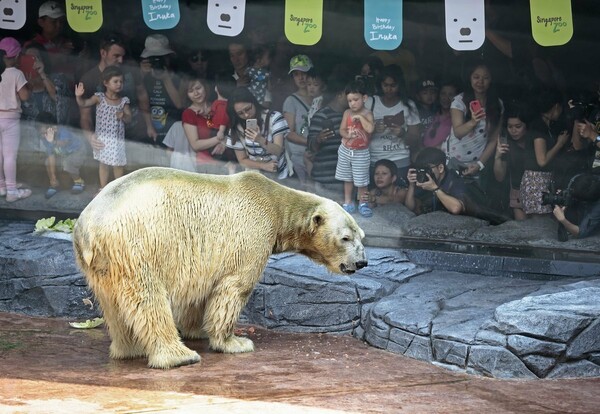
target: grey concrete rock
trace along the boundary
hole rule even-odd
[[[534,373],[540,378],[544,378],[556,364],[556,358],[539,355],[532,354],[523,357],[522,359],[526,366]]]
[[[600,319],[597,319],[574,339],[570,344],[565,355],[571,359],[580,359],[583,355],[596,352],[600,352]]]
[[[469,348],[468,346],[460,342],[437,339],[432,340],[434,358],[436,361],[457,366],[465,369]]]
[[[433,354],[431,346],[430,338],[422,336],[415,335],[407,350],[404,353],[404,355],[412,358],[428,362],[433,360]]]
[[[475,336],[474,340],[476,344],[482,344],[499,346],[506,347],[507,341],[507,337],[503,334],[493,330],[485,329],[478,330]],[[485,326],[485,323],[482,325]]]
[[[581,361],[563,363],[559,364],[548,374],[546,378],[571,378],[594,377],[600,377],[600,366],[586,360],[579,360]]]
[[[521,335],[509,335],[507,343],[509,349],[514,353],[519,356],[531,354],[537,354],[552,357],[557,357],[563,353],[567,348],[565,344],[561,343],[545,341],[530,337]]]
[[[496,243],[507,245],[522,244],[530,244],[534,245],[549,239],[555,239],[557,233],[556,226],[556,222],[549,217],[533,217],[527,220],[521,221],[511,220],[496,226],[484,226],[477,229],[470,235],[469,239],[475,241],[489,241],[491,238]]]
[[[389,333],[389,341],[386,349],[391,352],[402,354],[406,352],[416,336],[415,334],[402,330],[403,329],[392,328]]]
[[[531,379],[538,378],[524,364],[521,360],[505,348],[488,346],[475,345],[471,347],[468,362],[468,368],[486,375],[498,378],[512,378]]]
[[[524,334],[536,337],[546,337],[552,341],[567,342],[594,319],[600,316],[600,288],[585,288],[570,291],[538,296],[529,296],[522,299],[501,305],[496,309],[495,318],[502,331],[507,334]]]
[[[486,221],[471,217],[458,215],[454,215],[444,212],[433,212],[426,214],[417,216],[402,224],[402,234],[406,236],[417,237],[423,237],[431,239],[451,239],[462,240],[469,239],[473,233],[482,227],[489,225]]]
[[[480,330],[481,326],[493,316],[493,310],[476,307],[459,309],[451,311],[443,311],[434,319],[432,329],[432,335],[438,338],[462,342],[468,344],[472,344],[476,343],[476,333]]]

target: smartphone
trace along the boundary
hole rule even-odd
[[[403,125],[405,121],[404,116],[404,112],[402,111],[395,115],[387,115],[383,117],[384,126],[389,127],[393,125],[396,126],[401,126]]]
[[[35,57],[31,55],[21,55],[19,58],[19,68],[25,75],[26,79],[32,79],[40,75],[37,72],[33,67],[35,63]]]
[[[508,140],[507,135],[503,134],[502,133],[499,137],[499,142],[501,145],[505,145],[508,144]]]
[[[257,119],[247,119],[246,122],[246,128],[249,129],[258,130],[258,128]]]
[[[472,100],[469,105],[472,112],[475,113],[479,112],[482,108],[481,103],[478,101],[480,100]]]

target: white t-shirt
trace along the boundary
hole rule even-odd
[[[19,119],[21,115],[21,101],[18,95],[18,91],[28,83],[22,71],[16,68],[12,67],[10,68],[6,68],[2,75],[2,80],[0,83],[0,118],[9,119]]]
[[[388,159],[397,164],[401,168],[410,165],[410,151],[408,146],[403,139],[393,134],[388,127],[383,132],[379,133],[373,132],[369,146],[371,161],[371,165],[382,159]],[[365,108],[372,110],[375,121],[383,120],[384,116],[391,116],[396,115],[400,112],[404,112],[405,122],[403,126],[405,133],[410,125],[416,125],[420,124],[419,114],[415,104],[409,99],[407,103],[399,102],[392,107],[388,107],[383,104],[379,95],[366,99]]]
[[[470,163],[478,161],[487,144],[488,138],[486,119],[484,118],[478,122],[474,129],[460,140],[455,136],[453,128],[447,141],[443,144],[442,148],[447,154],[449,158],[454,158],[458,161],[464,163]],[[463,95],[462,93],[454,97],[451,105],[451,109],[459,109],[466,117],[467,107],[463,100]],[[502,102],[500,104],[502,111]]]
[[[196,172],[196,153],[190,145],[181,121],[176,121],[168,131],[162,143],[173,150],[170,160],[170,167],[173,168],[187,171]]]

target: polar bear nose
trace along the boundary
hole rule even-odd
[[[355,263],[355,265],[357,269],[361,269],[367,266],[368,264],[369,263],[365,260],[363,261],[359,261]]]

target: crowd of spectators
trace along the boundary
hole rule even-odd
[[[49,0],[38,9],[39,33],[31,39],[4,38],[0,40],[3,68],[0,89],[0,193],[9,203],[31,196],[31,190],[16,180],[19,141],[25,136],[35,135],[46,158],[47,199],[60,191],[57,167],[71,175],[73,195],[86,189],[79,168],[98,162],[98,189],[127,171],[126,140],[140,142],[170,153],[171,167],[228,174],[245,169],[257,169],[277,180],[297,180],[299,187],[311,191],[331,190],[346,210],[370,217],[383,204],[403,205],[419,214],[437,210],[488,218],[495,223],[509,219],[524,220],[533,215],[553,214],[568,232],[577,236],[581,207],[557,206],[545,202],[548,192],[567,190],[573,176],[598,172],[600,161],[598,135],[600,122],[598,78],[588,96],[536,73],[534,64],[527,82],[515,86],[513,72],[489,58],[503,55],[502,62],[514,67],[511,42],[490,28],[486,48],[495,49],[495,54],[476,53],[457,56],[453,66],[462,68],[461,73],[443,68],[437,73],[419,69],[418,63],[406,58],[407,50],[367,54],[361,61],[341,59],[325,64],[278,41],[270,45],[263,37],[232,38],[227,47],[229,61],[223,61],[214,50],[189,45],[178,51],[164,34],[148,34],[139,57],[131,54],[129,40],[125,33],[112,33],[74,54],[75,43],[64,36],[65,12],[58,3]],[[598,208],[586,209],[596,215],[586,219],[586,235],[599,229]],[[596,202],[574,198],[573,205]]]

